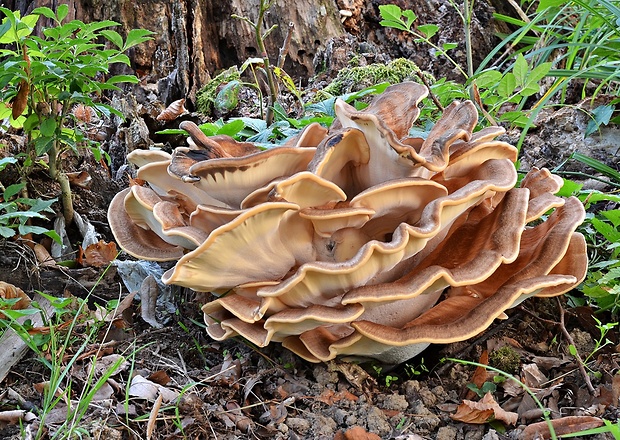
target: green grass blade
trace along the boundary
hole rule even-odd
[[[612,168],[598,160],[590,157],[578,152],[574,152],[570,157],[592,168],[598,172],[607,176],[615,180],[620,183],[620,172]]]

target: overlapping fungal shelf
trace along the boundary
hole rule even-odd
[[[118,242],[126,252],[140,259],[178,262],[163,276],[163,282],[215,293],[217,299],[203,306],[209,335],[217,341],[239,335],[261,347],[276,341],[311,362],[327,361],[337,356],[378,359],[391,363],[405,362],[432,343],[447,343],[467,339],[484,330],[505,311],[529,297],[560,295],[577,285],[585,276],[587,264],[584,236],[574,231],[586,215],[579,200],[555,196],[563,181],[546,170],[533,169],[516,188],[516,148],[495,138],[504,132],[500,126],[473,132],[479,116],[471,101],[450,104],[425,140],[407,134],[419,114],[418,104],[427,94],[425,87],[411,82],[390,87],[361,112],[337,100],[335,122],[328,130],[314,123],[285,145],[260,152],[255,146],[223,137],[208,138],[191,122],[181,124],[190,134],[189,147],[179,147],[172,153],[140,150],[132,152],[127,159],[138,167],[137,176],[149,184],[127,188],[115,197],[109,209],[110,226]]]

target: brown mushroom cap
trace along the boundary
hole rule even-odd
[[[108,211],[108,218],[111,230],[121,248],[131,255],[137,258],[154,261],[170,261],[179,259],[183,255],[184,251],[181,247],[166,242],[151,230],[147,230],[134,223],[125,209],[125,197],[130,194],[132,188],[127,188],[116,195],[110,204]]]

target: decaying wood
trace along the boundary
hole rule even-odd
[[[155,32],[154,39],[131,49],[129,55],[140,78],[152,83],[161,80],[158,87],[163,101],[167,103],[185,97],[192,103],[197,91],[209,81],[212,75],[222,69],[235,65],[240,66],[247,58],[258,56],[254,32],[246,22],[231,18],[232,13],[255,21],[259,10],[259,0],[232,0],[224,3],[214,0],[181,0],[172,2],[165,0],[138,2],[127,0],[106,0],[99,2],[83,0],[71,0],[66,2],[69,6],[68,21],[75,18],[87,22],[106,20],[113,20],[121,23],[120,33],[125,36],[130,29],[144,28]],[[329,39],[344,33],[335,2],[331,0],[297,0],[293,8],[287,0],[276,0],[265,17],[265,27],[278,26],[265,40],[266,49],[275,63],[291,22],[293,30],[285,70],[294,77],[301,76],[307,77],[314,74],[313,60],[316,52],[322,48]],[[56,2],[49,0],[15,1],[4,2],[7,8],[20,10],[24,14],[39,6],[55,7]]]
[[[17,333],[11,329],[7,329],[0,339],[0,384],[15,364],[17,364],[29,349],[27,345]],[[48,318],[54,315],[54,309],[48,300],[37,293],[32,300],[38,302],[42,310],[44,310]],[[18,319],[18,323],[23,323],[26,319],[30,319],[34,327],[43,326],[43,319],[40,313],[33,315],[29,315],[22,318]]]

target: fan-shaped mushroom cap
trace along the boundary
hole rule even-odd
[[[166,162],[171,159],[171,155],[163,150],[134,150],[127,155],[127,160],[131,163],[138,167],[141,167],[150,163],[159,162]]]
[[[242,208],[253,206],[261,203],[275,201],[286,201],[297,204],[301,208],[320,206],[346,200],[346,194],[335,184],[312,173],[305,171],[301,171],[286,179],[274,181],[267,185],[249,194],[241,203]]]
[[[214,230],[198,248],[182,257],[175,267],[164,274],[163,281],[168,284],[176,284],[204,291],[209,291],[226,287],[232,288],[240,284],[256,281],[278,279],[284,276],[291,268],[300,262],[311,260],[314,253],[311,243],[312,232],[309,222],[296,221],[298,206],[291,203],[272,203],[260,205],[245,211],[230,222]],[[255,264],[256,262],[270,262],[264,266]],[[229,261],[236,261],[237,266],[232,266]]]
[[[230,136],[224,135],[219,135],[210,137],[206,136],[196,124],[190,121],[184,121],[179,124],[179,128],[183,129],[189,133],[190,137],[187,142],[195,148],[206,152],[208,159],[227,157],[238,157],[248,155],[260,151],[255,145],[245,142],[238,142]]]
[[[163,240],[153,231],[142,228],[132,221],[125,208],[125,197],[131,193],[131,188],[127,188],[116,195],[110,204],[108,211],[108,218],[111,230],[119,245],[128,253],[137,258],[154,261],[166,261],[177,260],[183,255],[184,251],[182,247],[171,244]]]
[[[135,187],[117,194],[109,208],[110,225],[120,245],[134,256],[150,259],[178,259],[176,266],[164,274],[164,282],[215,293],[218,297],[203,306],[208,335],[217,340],[240,336],[261,347],[276,341],[313,363],[338,357],[375,358],[392,364],[404,361],[433,343],[446,343],[466,339],[484,330],[493,320],[528,297],[558,295],[574,287],[586,276],[587,262],[585,238],[575,231],[585,216],[580,200],[556,196],[563,181],[546,170],[533,169],[515,189],[517,148],[494,139],[505,131],[499,126],[473,132],[479,116],[472,102],[451,103],[425,139],[409,136],[409,129],[419,114],[418,104],[427,94],[425,87],[410,82],[390,87],[361,112],[340,100],[335,105],[337,120],[328,131],[313,123],[283,146],[260,152],[224,138],[208,138],[194,125],[184,123],[191,135],[190,148],[180,147],[171,155],[161,152],[134,152],[130,160],[139,166],[138,176],[148,182],[149,188]]]
[[[315,150],[314,148],[292,148],[280,147],[239,158],[214,159],[197,163],[190,168],[190,174],[200,178],[194,185],[203,191],[227,206],[233,208],[238,208],[246,197],[256,189],[262,187],[279,178],[292,175],[305,169],[312,158]]]

